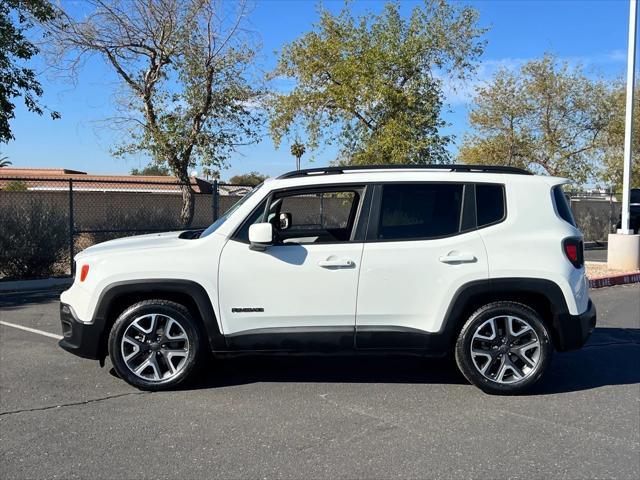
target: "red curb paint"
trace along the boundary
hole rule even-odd
[[[601,276],[597,277],[589,278],[589,288],[598,288],[611,286],[628,284],[633,283],[640,283],[640,272],[635,272],[631,273],[626,273],[609,276]]]

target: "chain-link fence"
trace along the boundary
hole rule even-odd
[[[61,179],[1,176],[0,181],[0,278],[31,278],[72,275],[73,271],[73,258],[76,253],[96,243],[121,237],[157,232],[185,229],[181,219],[183,200],[181,184],[161,179],[152,181],[93,179]],[[194,200],[193,218],[187,229],[203,229],[214,221],[253,187],[225,184],[194,179],[191,184]]]
[[[125,236],[184,229],[180,216],[183,204],[181,186],[176,182],[160,178],[154,181],[120,180],[92,178],[84,179],[62,179],[0,176],[0,278],[32,278],[71,275],[73,268],[73,255],[96,243]],[[571,204],[574,216],[587,241],[606,242],[608,233],[615,231],[621,212],[621,194],[570,192]],[[204,229],[252,189],[250,186],[226,184],[193,179],[191,186],[194,197],[194,214],[188,229]],[[320,195],[318,208],[304,208],[305,215],[314,214],[307,223],[316,224],[334,216],[333,211],[345,202],[345,198],[326,198]],[[302,205],[292,204],[290,210],[297,212]],[[306,203],[310,198],[298,198],[298,202]],[[299,213],[294,216],[299,222],[302,217]]]
[[[569,192],[569,196],[571,200],[571,208],[578,227],[583,233],[586,241],[599,243],[607,241],[608,234],[615,231],[620,219],[622,193],[610,192]]]

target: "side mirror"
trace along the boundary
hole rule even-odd
[[[279,230],[284,230],[288,229],[291,225],[292,219],[291,213],[287,212],[285,213],[280,213],[279,220]]]
[[[267,246],[273,244],[273,227],[271,223],[259,223],[249,226],[249,235],[250,249],[260,251],[266,250]]]

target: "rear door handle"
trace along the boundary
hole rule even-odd
[[[439,259],[440,262],[449,264],[464,263],[471,263],[477,261],[477,258],[473,254],[467,253],[450,253],[445,256],[441,256]]]
[[[341,259],[330,258],[318,261],[318,266],[325,268],[349,268],[354,266],[356,264],[352,260],[346,259]]]

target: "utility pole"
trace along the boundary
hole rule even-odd
[[[633,119],[635,84],[635,67],[636,45],[637,21],[637,0],[630,0],[629,36],[628,41],[628,50],[627,71],[626,94],[625,127],[624,146],[623,169],[623,188],[621,228],[617,233],[628,234],[634,233],[630,230],[630,197],[632,153]]]
[[[632,156],[632,138],[635,80],[635,68],[637,21],[637,0],[630,0],[627,72],[626,95],[625,128],[623,165],[623,188],[621,222],[621,227],[616,234],[609,234],[608,251],[608,264],[610,268],[631,269],[640,269],[640,235],[634,235],[630,227],[630,199]]]

